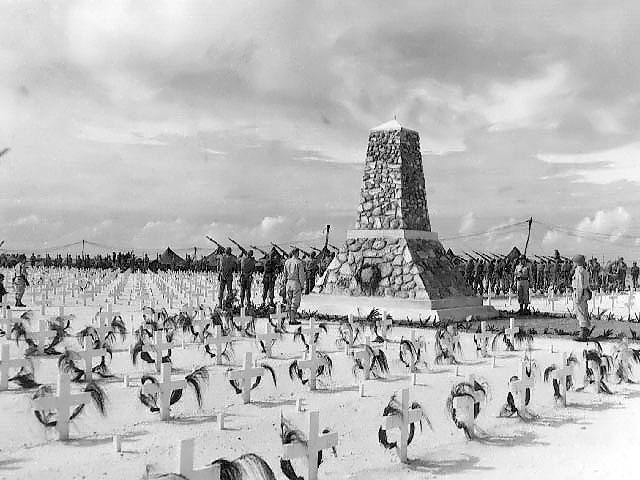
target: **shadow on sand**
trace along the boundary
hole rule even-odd
[[[408,468],[414,471],[446,476],[461,473],[467,471],[479,471],[486,472],[494,469],[491,467],[484,467],[479,465],[479,458],[471,455],[464,455],[460,458],[435,461],[435,460],[420,459],[412,460],[407,464]]]

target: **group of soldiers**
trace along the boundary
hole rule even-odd
[[[465,281],[476,295],[486,295],[491,291],[493,295],[505,295],[516,290],[516,271],[521,255],[517,254],[500,257],[496,256],[492,258],[485,254],[478,254],[474,257],[469,256],[468,260],[461,262],[460,268],[463,269]],[[571,259],[564,257],[556,250],[553,257],[534,256],[533,259],[527,259],[530,280],[529,285],[533,292],[542,293],[551,290],[558,294],[564,293],[570,288],[574,272],[574,265]],[[586,268],[589,274],[592,289],[607,291],[623,291],[629,288],[637,288],[640,269],[635,261],[629,269],[623,257],[607,262],[603,267],[595,257],[587,262]]]

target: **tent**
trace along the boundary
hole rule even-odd
[[[178,255],[169,247],[158,257],[158,262],[162,265],[171,266],[171,267],[180,266],[184,264],[185,260]]]

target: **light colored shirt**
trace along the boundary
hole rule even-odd
[[[306,280],[305,274],[305,270],[303,262],[299,258],[291,257],[285,262],[284,267],[285,277],[287,282],[292,281],[298,282],[302,285],[304,285]]]
[[[590,286],[589,273],[585,268],[581,266],[577,266],[574,274],[572,282],[572,286],[574,291],[574,296],[575,300],[579,303],[583,302],[586,298],[584,290]]]

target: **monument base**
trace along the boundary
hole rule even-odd
[[[429,303],[423,300],[416,300],[382,297],[352,296],[334,296],[318,294],[303,296],[301,309],[331,315],[347,315],[351,314],[365,316],[374,308],[387,311],[395,319],[410,319],[417,322],[419,318],[423,320],[436,317],[443,320],[463,321],[471,317],[477,320],[484,320],[498,318],[498,313],[493,307],[483,306],[481,298],[467,297],[455,299],[448,299],[444,302]],[[448,300],[452,302],[447,305]],[[459,306],[454,306],[457,302]]]

